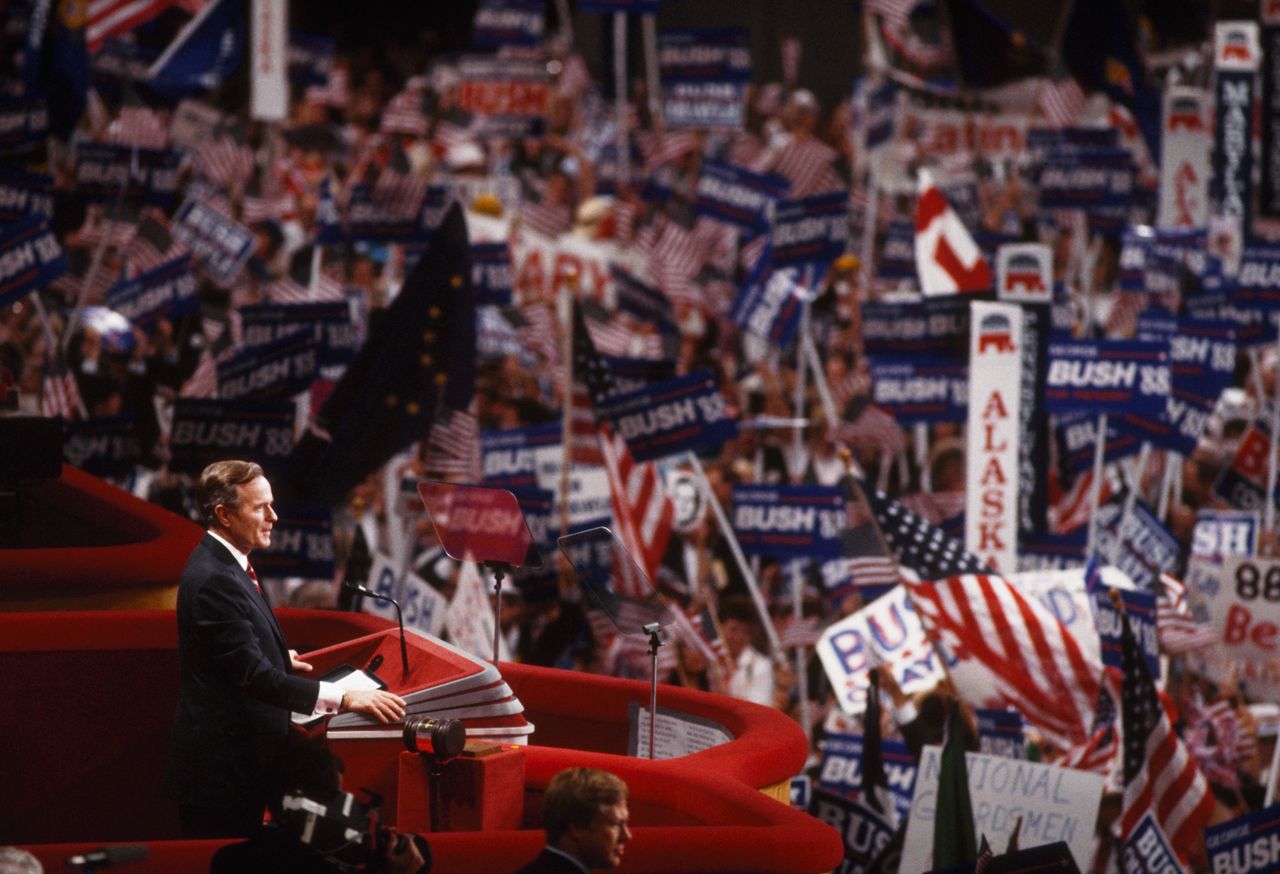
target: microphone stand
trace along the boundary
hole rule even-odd
[[[644,631],[648,634],[651,659],[651,681],[648,749],[648,757],[651,761],[655,759],[655,740],[657,697],[657,662],[659,649],[662,644],[659,635],[660,623],[651,623],[644,626]]]
[[[350,581],[344,581],[344,587],[361,595],[388,602],[392,604],[396,611],[399,628],[399,638],[402,661],[403,673],[407,678],[409,668],[407,650],[401,608],[397,601],[392,597],[380,594],[366,587]]]
[[[499,655],[499,645],[501,629],[502,583],[505,572],[509,569],[508,565],[502,562],[490,562],[486,564],[494,572],[494,591],[495,599],[493,653],[492,660],[494,665],[498,665]]]

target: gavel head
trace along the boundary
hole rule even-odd
[[[466,741],[465,727],[461,721],[454,719],[439,719],[428,717],[414,717],[407,720],[404,727],[403,738],[406,749],[432,758],[443,760],[458,755],[464,749]]]

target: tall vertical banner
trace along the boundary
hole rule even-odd
[[[1251,237],[1252,163],[1251,151],[1253,122],[1254,76],[1259,67],[1258,24],[1250,21],[1226,21],[1215,24],[1216,118],[1214,136],[1214,174],[1215,214],[1236,220],[1243,240]]]
[[[1259,214],[1271,218],[1280,218],[1280,4],[1272,0],[1263,0],[1261,7],[1262,35],[1262,73],[1261,188],[1259,200]]]
[[[1017,556],[1020,413],[1022,382],[1022,311],[1017,304],[973,302],[971,319],[969,391],[970,413],[967,424],[965,546],[1002,575],[1018,571]]]
[[[288,116],[288,57],[287,50],[288,0],[253,0],[251,7],[251,112],[254,119],[268,121],[283,121]]]
[[[1207,225],[1213,137],[1211,125],[1212,105],[1210,95],[1205,89],[1173,85],[1164,93],[1163,132],[1157,226],[1164,228],[1198,228]]]

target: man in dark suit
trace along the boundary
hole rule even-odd
[[[202,474],[195,494],[208,528],[180,575],[177,608],[180,692],[171,741],[165,789],[178,802],[182,833],[187,838],[247,837],[259,827],[267,799],[281,789],[273,778],[289,748],[290,712],[316,715],[346,711],[362,712],[387,723],[404,718],[404,701],[388,691],[344,691],[337,685],[297,676],[311,670],[287,645],[248,560],[251,550],[268,548],[275,516],[271,488],[257,463],[224,460],[210,465]]]
[[[591,768],[580,767],[567,769],[555,775],[549,783],[544,797],[542,817],[548,845],[536,858],[518,870],[515,874],[588,874],[592,871],[620,866],[625,845],[631,838],[627,801],[629,790],[624,781],[609,772]]]

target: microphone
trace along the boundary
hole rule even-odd
[[[149,846],[136,844],[105,847],[86,853],[73,856],[66,861],[69,867],[87,871],[146,860],[149,856]]]
[[[391,603],[396,610],[399,627],[400,645],[402,660],[403,672],[406,677],[409,672],[409,668],[401,608],[398,602],[392,597],[378,593],[366,587],[352,581],[344,580],[343,587],[358,594]]]

